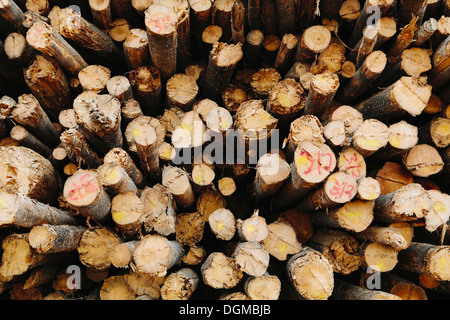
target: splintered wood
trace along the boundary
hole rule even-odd
[[[89,0],[80,1],[0,0],[0,300],[339,300],[447,300],[450,296],[450,18],[450,0]]]

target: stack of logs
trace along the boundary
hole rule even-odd
[[[170,300],[200,299],[247,300],[320,299],[349,300],[368,299],[440,299],[450,297],[450,239],[447,230],[450,214],[450,75],[450,0],[77,0],[0,0],[0,237],[1,243],[0,292],[7,299]],[[240,148],[226,140],[222,149],[237,151],[231,161],[219,161],[220,148],[211,153],[212,136],[240,140]]]

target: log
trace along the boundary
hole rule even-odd
[[[91,145],[100,151],[105,154],[111,149],[117,147],[121,147],[123,143],[122,131],[120,126],[121,122],[121,105],[119,100],[108,94],[98,94],[92,91],[86,91],[76,97],[73,103],[73,107],[75,114],[76,121],[81,132],[86,135],[87,140],[91,143]]]
[[[21,8],[14,1],[10,0],[5,0],[0,3],[0,14],[4,20],[14,27],[16,30],[21,31],[23,30],[22,25],[22,23],[25,19],[24,14]]]
[[[277,55],[274,62],[274,66],[280,74],[284,75],[288,70],[289,68],[299,41],[298,37],[291,33],[285,33],[282,37],[279,49],[278,50]]]
[[[166,236],[175,233],[176,215],[176,203],[171,193],[167,189],[167,188],[160,184],[156,184],[154,187],[145,187],[141,194],[141,200],[144,205],[144,211],[140,220],[142,221],[144,229],[148,232],[155,231],[161,235]]]
[[[391,0],[382,1],[380,0],[366,0],[362,8],[361,9],[361,13],[355,23],[355,25],[350,37],[349,38],[349,42],[350,46],[354,46],[361,38],[363,33],[363,29],[366,27],[369,17],[374,13],[373,8],[377,6],[380,11],[380,15],[382,16],[394,5],[395,1]]]
[[[237,246],[233,252],[233,256],[235,260],[237,265],[247,274],[254,277],[259,277],[263,276],[266,272],[269,264],[269,254],[260,243],[254,242],[242,242]]]
[[[323,181],[329,176],[336,166],[336,159],[334,153],[329,146],[323,143],[315,143],[311,141],[303,141],[295,150],[294,159],[291,165],[291,172],[290,177],[279,191],[274,199],[274,206],[281,208],[286,208],[302,198],[309,191]]]
[[[127,20],[121,18],[113,21],[110,24],[108,32],[109,36],[115,41],[119,43],[123,43],[125,41],[129,34],[130,30],[130,25]]]
[[[214,234],[218,239],[223,240],[231,240],[234,236],[236,232],[236,223],[235,218],[233,214],[230,210],[223,208],[219,208],[210,214],[208,218],[208,222],[211,229]]]
[[[175,107],[187,111],[191,110],[194,102],[196,100],[199,88],[196,81],[191,77],[185,74],[178,73],[173,75],[166,83],[166,92],[168,103],[168,107],[171,108]]]
[[[369,177],[363,177],[358,183],[357,196],[359,199],[366,200],[375,200],[379,196],[381,192],[380,183],[375,178]]]
[[[244,29],[245,21],[245,7],[243,3],[239,0],[235,0],[232,7],[231,20],[231,27],[232,41],[235,43],[240,43],[244,44],[245,42],[245,33]]]
[[[177,203],[177,205],[183,208],[188,208],[192,206],[195,202],[195,195],[192,188],[190,181],[186,172],[179,168],[171,166],[166,166],[162,171],[162,183],[174,197]]]
[[[72,225],[61,225],[43,224],[38,226],[34,226],[30,231],[28,240],[31,247],[39,253],[47,253],[70,252],[76,250],[79,242],[83,234],[87,229],[84,227]]]
[[[317,54],[321,53],[323,51],[330,45],[331,39],[331,32],[324,26],[317,25],[307,28],[302,34],[295,55],[295,61],[304,62],[312,62]]]
[[[448,252],[449,246],[435,245],[424,243],[412,242],[408,248],[399,252],[398,261],[398,269],[406,270],[425,275],[439,281],[448,281],[449,277],[450,277],[447,263],[449,255]]]
[[[100,290],[99,295],[100,300],[135,300],[136,295],[134,291],[130,287],[125,280],[125,276],[121,275],[113,276],[107,278],[103,283]]]
[[[136,193],[132,192],[122,192],[113,197],[111,201],[111,215],[116,227],[117,227],[125,238],[130,238],[135,235],[140,234],[143,221],[141,219],[144,213],[144,203]]]
[[[111,7],[112,1],[108,0],[89,0],[89,6],[91,10],[93,19],[93,23],[98,27],[103,30],[107,30],[112,23],[112,12]]]
[[[357,192],[357,184],[355,179],[349,174],[342,172],[336,172],[329,175],[326,179],[325,183],[300,201],[297,206],[301,209],[307,211],[314,211],[318,209],[330,208],[331,207],[348,202],[354,198]]]
[[[304,108],[304,114],[311,114],[321,116],[325,111],[331,103],[340,85],[339,81],[339,77],[334,73],[328,71],[322,74],[314,75],[311,79],[310,85]]]
[[[409,150],[405,151],[402,157],[405,168],[415,176],[422,177],[428,177],[435,174],[439,172],[443,169],[444,163],[438,151],[432,146],[425,144],[418,144]]]
[[[152,45],[150,48],[150,54],[153,64],[157,67],[160,72],[162,82],[165,83],[172,75],[176,73],[177,65],[177,25],[178,17],[175,11],[175,9],[164,6],[165,5],[154,3],[145,12],[145,23],[149,41]]]
[[[300,116],[300,114],[306,103],[306,94],[300,84],[293,79],[286,79],[279,82],[273,86],[269,94],[266,106],[266,110],[279,120],[280,126],[287,126],[294,120]]]
[[[78,129],[72,128],[73,129],[68,129],[61,133],[60,139],[61,139],[63,147],[73,153],[79,161],[84,163],[88,168],[95,168],[102,164],[102,160],[95,151],[93,151],[87,143],[86,138]]]
[[[357,128],[353,134],[352,141],[352,145],[362,156],[366,158],[387,145],[389,138],[389,128],[382,122],[376,119],[367,119]]]
[[[45,109],[50,112],[53,116],[58,115],[59,112],[70,107],[72,103],[73,96],[71,92],[68,80],[59,64],[48,58],[42,55],[37,55],[32,61],[31,59],[29,66],[24,71],[24,77],[25,81],[35,97],[36,97]]]
[[[235,68],[237,64],[243,57],[242,44],[240,43],[229,45],[223,42],[218,42],[214,44],[209,56],[208,64],[205,77],[204,93],[206,97],[216,101],[220,98],[222,92],[228,84]]]
[[[46,158],[48,158],[52,152],[48,146],[43,143],[34,136],[22,126],[16,124],[11,130],[10,134],[11,138],[15,139],[21,146],[29,148],[33,150],[41,155]]]
[[[110,252],[110,257],[111,263],[114,267],[119,268],[128,268],[132,262],[133,256],[133,254],[135,247],[138,242],[138,240],[132,240],[116,245]]]
[[[281,282],[278,276],[265,274],[265,275],[255,277],[251,277],[246,280],[244,284],[244,290],[247,296],[252,300],[278,300],[281,293]]]
[[[380,184],[380,191],[382,195],[390,193],[395,191],[408,184],[413,182],[413,177],[411,173],[401,164],[395,162],[387,161],[383,166],[376,174],[376,178]]]
[[[273,64],[279,50],[279,48],[281,44],[281,38],[275,34],[265,34],[262,45],[261,50],[261,66],[266,67],[271,67]]]
[[[362,38],[358,42],[346,57],[348,61],[354,62],[356,69],[360,67],[368,55],[370,55],[373,51],[377,42],[378,32],[376,28],[372,26],[369,26],[364,29]]]
[[[330,299],[337,300],[402,300],[399,296],[386,292],[379,290],[371,290],[362,288],[359,286],[351,284],[339,279],[336,279],[333,294]]]
[[[128,78],[124,76],[113,76],[108,80],[106,84],[106,88],[108,93],[116,98],[122,103],[131,99],[133,99],[133,94],[131,84]]]
[[[365,241],[374,242],[386,245],[391,247],[397,250],[402,250],[407,248],[411,244],[404,237],[399,229],[390,227],[391,226],[385,227],[372,225],[365,230],[354,235],[359,239]]]
[[[289,255],[296,254],[302,250],[302,244],[297,240],[297,236],[295,231],[293,227],[287,222],[283,221],[275,221],[267,225],[268,229],[268,234],[266,238],[262,241],[263,246],[268,253],[275,258],[280,261],[286,261]]]
[[[165,280],[161,288],[161,300],[188,300],[196,290],[199,284],[199,278],[196,272],[189,268],[183,268],[179,270],[168,275]]]
[[[278,0],[276,2],[276,11],[278,15],[279,34],[284,35],[290,33],[296,33],[297,30],[295,10],[295,0],[284,1]]]
[[[161,113],[162,103],[162,79],[159,70],[154,66],[148,66],[142,65],[137,67],[137,69],[132,70],[128,76],[133,89],[134,96],[141,106],[142,110],[145,115],[156,116]]]
[[[427,1],[421,0],[400,0],[398,8],[398,19],[401,26],[407,25],[414,17],[419,17],[418,24],[420,25],[422,24],[422,20],[425,14],[425,11],[427,7]]]
[[[263,44],[264,38],[264,34],[261,30],[257,29],[251,29],[247,34],[243,46],[244,58],[244,62],[246,66],[255,68],[260,65],[261,57],[261,49]]]
[[[82,15],[69,7],[62,9],[55,5],[49,14],[50,23],[53,28],[65,38],[71,41],[82,50],[86,52],[87,59],[92,60],[91,64],[99,64],[106,63],[116,70],[122,70],[124,62],[123,50],[119,47],[109,35],[94,24],[85,19]],[[35,27],[36,23],[28,32]]]
[[[320,210],[310,214],[313,225],[332,228],[342,229],[347,231],[358,232],[365,231],[372,222],[374,218],[373,207],[374,209],[374,201],[355,200],[326,210]]]
[[[256,199],[260,199],[265,197],[269,197],[275,194],[282,186],[284,182],[288,177],[290,173],[290,167],[288,163],[277,154],[272,154],[268,153],[260,158],[256,167],[256,174],[254,182],[252,186],[252,194]]]
[[[334,272],[345,275],[353,272],[359,269],[362,263],[361,257],[359,255],[359,251],[360,245],[356,239],[347,232],[335,229],[325,228],[318,228],[308,242],[308,246],[320,252],[329,260],[333,267]]]
[[[178,242],[169,240],[159,235],[146,235],[137,243],[133,253],[133,259],[137,269],[140,272],[144,272],[161,277],[166,275],[168,270],[174,266],[181,258],[183,253],[183,250],[181,246]]]
[[[297,292],[304,298],[308,300],[325,300],[329,298],[334,290],[334,285],[333,266],[322,253],[309,247],[304,247],[301,251],[289,258],[286,265],[288,276]]]
[[[237,219],[236,223],[237,227],[237,232],[240,238],[245,241],[250,242],[260,242],[264,240],[268,235],[269,231],[265,217],[260,217],[258,211],[255,211],[252,216],[244,220]]]
[[[5,39],[4,44],[4,50],[8,58],[16,64],[21,66],[26,67],[35,56],[37,53],[27,42],[25,36],[17,32],[13,32],[8,35]]]
[[[432,208],[431,201],[426,190],[420,185],[416,183],[410,183],[393,192],[381,195],[375,200],[374,215],[376,221],[378,222],[387,223],[404,222],[413,221],[421,218]]]
[[[348,174],[354,177],[359,183],[362,179],[366,177],[367,169],[367,165],[364,156],[355,149],[350,146],[342,149],[338,156],[337,166],[339,170]]]
[[[205,229],[205,221],[201,215],[197,212],[186,212],[176,216],[175,232],[176,236],[176,241],[182,245],[192,246],[198,243],[203,240]]]
[[[97,270],[103,270],[107,269],[111,266],[110,253],[112,249],[123,241],[116,233],[107,227],[101,226],[100,227],[90,228],[84,232],[78,244],[77,250],[79,255],[80,262],[87,267]]]
[[[132,28],[129,32],[127,37],[123,43],[123,48],[127,65],[130,70],[134,70],[137,69],[141,66],[150,65],[151,60],[149,48],[149,42],[147,34],[145,30],[137,28]]]
[[[16,146],[0,147],[0,158],[1,162],[0,169],[0,180],[3,186],[3,190],[8,192],[17,193],[46,204],[54,205],[59,195],[60,189],[60,185],[59,176],[56,170],[52,165],[50,161],[45,158],[34,151],[25,147]]]
[[[95,170],[89,170],[79,169],[76,173],[69,177],[64,184],[63,196],[70,205],[76,207],[79,212],[87,218],[91,218],[95,221],[105,221],[108,217],[111,206],[111,199],[104,189],[99,180]]]
[[[360,249],[360,254],[363,261],[363,265],[373,270],[380,272],[388,272],[394,269],[398,262],[398,250],[397,250],[390,246],[376,242],[364,242]]]
[[[49,117],[40,104],[36,97],[31,94],[24,94],[19,97],[17,103],[11,113],[11,118],[16,122],[23,126],[33,134],[37,138],[47,145],[53,147],[59,144],[59,136]]]
[[[134,182],[129,176],[123,168],[118,162],[105,162],[97,168],[97,173],[100,181],[102,185],[106,188],[113,194],[124,194],[130,192],[135,194],[139,197],[140,193]]]
[[[212,252],[206,259],[201,266],[201,273],[202,279],[206,285],[215,289],[227,289],[234,288],[241,280],[243,276],[243,272],[239,269],[236,263],[235,259],[226,256],[221,252]]]
[[[430,19],[424,22],[416,33],[414,37],[414,41],[413,45],[416,46],[421,46],[425,44],[432,36],[437,30],[439,26],[438,21],[434,18],[430,18]]]
[[[448,62],[450,58],[450,34],[446,39],[441,42],[439,46],[435,49],[432,58],[432,68],[429,74],[429,78],[428,82],[433,88],[434,91],[442,87],[450,78],[450,67],[448,66]]]

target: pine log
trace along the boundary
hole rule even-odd
[[[222,92],[228,84],[235,68],[237,64],[243,57],[242,44],[240,43],[227,45],[229,44],[218,42],[214,44],[209,56],[208,66],[206,71],[205,80],[204,93],[206,97],[216,101],[220,98]]]
[[[99,300],[135,300],[136,294],[130,287],[127,283],[124,275],[115,275],[117,276],[112,276],[105,279],[101,287],[99,294]]]
[[[13,32],[8,35],[5,39],[4,44],[4,49],[6,54],[9,59],[18,65],[26,67],[35,56],[37,53],[27,42],[25,36],[17,32]]]
[[[70,205],[76,207],[79,212],[88,218],[91,218],[95,221],[104,221],[108,216],[111,206],[111,199],[104,189],[99,180],[95,170],[87,170],[79,169],[78,171],[67,179],[64,185],[63,196]]]
[[[147,115],[155,116],[161,114],[162,100],[162,79],[159,70],[154,66],[148,66],[142,65],[137,67],[137,69],[132,70],[128,76],[133,89],[133,92],[136,99],[140,103],[143,113]]]
[[[19,193],[43,203],[54,205],[60,191],[59,175],[56,170],[52,165],[50,161],[45,158],[34,151],[25,147],[13,146],[0,148],[0,158],[1,162],[0,169],[0,180],[6,191],[15,193]]]
[[[109,35],[115,42],[122,43],[125,41],[129,34],[131,26],[127,20],[121,18],[113,21],[110,24],[108,32]]]
[[[107,227],[102,226],[89,229],[84,232],[79,242],[77,250],[79,254],[80,261],[87,267],[97,270],[103,270],[108,269],[111,265],[110,256],[110,252],[114,247],[123,242],[119,235]]]
[[[132,28],[129,32],[127,37],[123,43],[123,48],[127,65],[130,70],[134,70],[139,68],[141,66],[150,65],[150,59],[149,42],[147,34],[145,30],[137,28]]]
[[[260,158],[256,167],[256,176],[252,188],[252,195],[258,199],[271,196],[275,194],[282,186],[284,182],[288,177],[290,173],[290,168],[288,163],[277,154],[272,154],[268,153]]]
[[[188,75],[179,73],[174,75],[166,82],[166,92],[168,103],[168,108],[176,107],[182,109],[183,111],[187,111],[191,110],[194,102],[197,97],[198,92],[199,88],[196,81]]]
[[[439,26],[438,21],[434,18],[430,18],[430,19],[424,22],[416,33],[414,37],[414,41],[413,44],[415,46],[421,46],[425,44],[433,35],[437,30]]]
[[[225,256],[222,252],[212,252],[206,259],[201,266],[201,274],[203,282],[207,285],[215,289],[227,289],[234,288],[241,280],[243,276],[243,273],[236,264],[235,259],[230,257]]]
[[[22,10],[17,3],[12,0],[3,0],[0,4],[0,14],[4,20],[14,27],[17,31],[21,31],[23,30],[22,25],[22,23],[25,19],[24,14]]]
[[[302,245],[297,239],[296,233],[293,227],[288,222],[284,221],[275,221],[267,225],[268,229],[268,235],[262,242],[265,249],[269,254],[278,260],[282,261],[286,261],[289,255],[295,254],[301,251]]]
[[[349,39],[349,45],[353,46],[362,38],[363,31],[367,24],[368,20],[374,12],[373,8],[378,8],[380,11],[380,15],[382,16],[394,5],[395,1],[393,0],[366,0],[361,10],[361,14],[359,15]]]
[[[258,211],[255,211],[252,216],[244,220],[239,219],[238,218],[236,222],[237,226],[237,232],[239,236],[243,241],[252,242],[260,242],[264,240],[268,236],[269,230],[265,218],[260,216],[259,215]]]
[[[366,176],[367,170],[367,165],[365,159],[362,154],[352,147],[349,146],[342,149],[339,155],[337,164],[339,171],[345,172],[345,173],[349,174],[355,178],[358,182]]]
[[[264,34],[261,30],[257,29],[252,29],[247,33],[243,48],[244,56],[243,54],[245,64],[246,66],[256,68],[260,65],[261,57],[261,49],[263,44],[264,38]]]
[[[357,43],[346,57],[348,61],[354,62],[356,69],[360,67],[366,58],[368,56],[372,53],[374,49],[377,42],[378,34],[378,30],[373,26],[370,25],[364,29],[362,38]]]
[[[435,174],[439,172],[443,169],[444,163],[437,149],[432,146],[425,144],[418,144],[409,150],[405,151],[402,157],[405,168],[415,176],[422,177],[428,177]]]
[[[174,8],[170,8],[163,5],[155,3],[150,6],[145,12],[145,21],[149,42],[153,44],[150,47],[150,54],[153,64],[157,67],[160,72],[162,82],[166,82],[172,75],[176,73],[177,63],[177,25],[178,17]]]
[[[176,203],[171,193],[167,189],[167,188],[160,184],[157,184],[151,188],[147,187],[141,192],[141,199],[144,205],[144,211],[141,217],[144,229],[148,232],[155,231],[164,236],[166,236],[175,233],[176,213]]]
[[[381,194],[385,194],[393,192],[408,184],[413,182],[413,177],[411,173],[402,165],[397,163],[388,161],[383,166],[376,174],[376,179],[380,182]]]
[[[323,143],[315,143],[311,141],[303,141],[295,150],[294,159],[291,165],[291,172],[290,177],[279,191],[277,195],[274,199],[274,205],[281,208],[286,208],[299,200],[309,191],[327,178],[336,166],[336,159],[334,153],[329,146]]]
[[[280,121],[280,125],[286,126],[294,120],[298,118],[305,104],[306,99],[306,95],[301,85],[292,79],[286,79],[279,82],[273,86],[269,94],[266,106],[267,111],[268,111]]]
[[[360,245],[356,239],[347,232],[335,229],[325,228],[318,228],[306,244],[312,248],[320,252],[329,260],[333,267],[334,272],[341,274],[349,274],[357,269],[361,266],[362,262],[359,252]]]
[[[429,74],[429,78],[428,83],[433,86],[433,91],[435,91],[445,85],[445,84],[450,78],[450,69],[449,65],[450,57],[450,34],[446,39],[441,42],[439,46],[435,49],[432,58],[432,68]]]
[[[119,268],[126,268],[130,267],[133,258],[133,254],[135,247],[139,240],[132,240],[130,241],[124,242],[117,245],[110,251],[110,257],[111,263],[114,267]]]
[[[308,300],[325,300],[329,298],[333,291],[334,285],[333,266],[322,253],[309,247],[304,247],[301,251],[289,258],[286,265],[289,277],[297,292],[304,298]]]
[[[358,127],[353,134],[352,141],[352,145],[359,153],[365,157],[368,157],[388,144],[389,137],[389,133],[387,125],[380,121],[376,119],[367,119]]]
[[[124,55],[121,49],[107,33],[103,31],[94,24],[85,19],[82,15],[69,7],[61,9],[60,7],[54,6],[49,14],[51,25],[54,29],[64,37],[73,42],[81,50],[86,51],[85,55],[91,60],[93,64],[109,64],[113,69],[122,70],[124,62]]]
[[[230,210],[223,208],[219,208],[210,214],[208,218],[208,222],[211,229],[214,234],[218,239],[223,240],[231,240],[234,236],[236,232],[236,223],[235,218],[233,214]]]
[[[113,197],[111,201],[111,215],[116,227],[119,229],[124,237],[129,238],[136,235],[139,235],[141,231],[142,222],[141,218],[144,213],[144,204],[142,200],[133,192],[123,192]]]
[[[40,104],[36,97],[31,94],[24,94],[18,97],[18,101],[11,113],[11,118],[16,122],[22,125],[28,130],[37,138],[47,145],[53,147],[59,144],[59,136],[49,117]]]
[[[264,274],[265,275],[249,277],[244,284],[244,290],[247,296],[252,300],[278,300],[281,293],[281,282],[278,276],[274,275]]]
[[[333,294],[330,299],[337,300],[402,300],[399,296],[386,292],[379,290],[373,290],[365,289],[353,284],[351,284],[339,279],[336,279]]]
[[[34,136],[22,126],[16,125],[11,129],[10,136],[17,141],[18,141],[21,146],[29,148],[33,150],[41,155],[46,158],[48,158],[52,152],[48,146],[43,143]]]
[[[298,204],[299,208],[306,211],[313,211],[319,209],[328,208],[348,202],[354,198],[357,192],[357,184],[355,179],[350,175],[343,172],[336,172],[329,175],[323,185],[301,200]]]
[[[195,203],[195,195],[193,192],[192,187],[186,172],[181,169],[177,167],[168,166],[163,169],[162,174],[162,183],[174,197],[178,205],[183,208],[187,208],[191,206]]]
[[[73,153],[79,161],[84,163],[88,168],[96,168],[102,164],[102,160],[95,151],[93,151],[87,143],[86,138],[80,131],[74,128],[69,129],[61,133],[60,140],[61,138],[63,148]]]
[[[450,256],[448,251],[450,247],[446,246],[435,245],[424,243],[412,242],[408,248],[399,252],[399,256],[398,269],[406,270],[425,275],[439,281],[446,281],[450,278],[448,261]]]
[[[274,66],[280,74],[284,75],[288,70],[290,66],[297,47],[299,41],[298,37],[291,33],[285,33],[282,37],[279,49],[278,50],[277,55],[274,62]]]
[[[410,183],[393,192],[381,195],[375,200],[374,217],[377,222],[387,223],[404,222],[413,221],[422,218],[429,211],[432,206],[432,202],[427,192],[420,184],[414,183]]]
[[[317,116],[321,116],[326,110],[331,103],[340,85],[339,81],[339,77],[334,73],[327,71],[325,73],[314,75],[311,79],[310,86],[307,97],[305,102],[304,111],[305,114],[312,114]]]
[[[342,229],[355,232],[360,232],[366,229],[372,222],[374,218],[373,207],[374,209],[374,201],[355,200],[326,210],[320,210],[315,212],[310,215],[313,224],[319,226]]]
[[[168,275],[165,280],[161,288],[161,300],[188,300],[192,295],[197,288],[199,284],[199,278],[195,271],[189,268],[183,268],[179,270]]]
[[[137,244],[133,253],[133,259],[137,269],[140,272],[145,272],[151,275],[161,276],[165,276],[168,270],[174,266],[181,258],[183,254],[183,250],[181,246],[178,242],[169,240],[159,235],[146,235]]]
[[[90,91],[86,91],[74,99],[73,108],[75,113],[76,121],[80,130],[85,134],[88,141],[97,149],[105,154],[111,149],[117,147],[121,147],[123,143],[122,131],[120,126],[121,122],[121,105],[119,100],[108,94],[100,94]]]
[[[321,53],[323,51],[330,45],[331,39],[331,34],[329,30],[323,26],[318,25],[307,28],[302,34],[295,55],[295,61],[304,62],[312,62],[317,54]]]
[[[116,98],[122,103],[131,99],[133,99],[133,94],[131,84],[128,78],[124,76],[114,76],[109,79],[106,84],[106,88],[108,93]]]
[[[35,250],[40,253],[49,253],[68,252],[76,250],[81,237],[87,228],[79,226],[63,225],[42,224],[42,225],[33,227],[29,233],[29,245]]]
[[[91,10],[93,19],[93,23],[98,27],[103,30],[108,30],[112,22],[112,6],[111,8],[112,0],[89,0],[89,6]]]

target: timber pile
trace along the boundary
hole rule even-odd
[[[72,4],[67,0],[0,0],[0,238],[1,242],[0,293],[7,299],[171,300],[176,299],[448,299],[450,292],[450,238],[447,231],[450,209],[450,0],[214,0],[82,0]],[[231,162],[221,162],[210,152],[212,137],[226,139],[237,131],[240,144]],[[215,152],[231,149],[227,139]],[[373,8],[379,9],[380,19],[373,19]],[[268,148],[250,149],[257,144]]]

